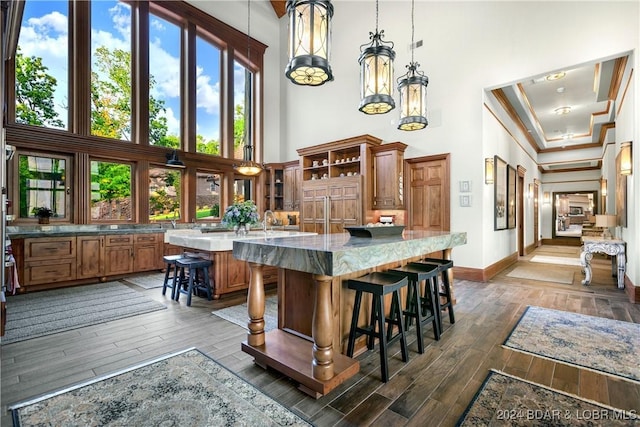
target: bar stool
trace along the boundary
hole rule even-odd
[[[416,330],[418,346],[418,351],[420,354],[424,353],[423,331],[422,327],[431,321],[435,340],[440,340],[440,325],[439,316],[440,310],[436,296],[438,286],[437,279],[439,272],[438,267],[434,265],[422,264],[410,264],[404,266],[388,270],[389,273],[401,275],[408,279],[408,290],[404,315],[407,328],[411,325],[413,318],[416,322]],[[420,284],[425,281],[424,294],[422,294]]]
[[[381,375],[383,382],[388,382],[389,376],[387,361],[387,345],[400,340],[403,363],[408,361],[408,354],[404,324],[401,314],[399,290],[407,285],[407,278],[384,272],[373,272],[358,278],[347,280],[347,287],[356,291],[347,351],[349,357],[353,357],[355,339],[362,335],[368,335],[367,348],[371,351],[374,347],[374,339],[378,337],[380,345],[380,353]],[[370,321],[369,325],[365,327],[358,327],[358,321],[363,291],[372,294],[372,301]],[[384,295],[392,294],[390,318],[385,317],[384,308]],[[389,331],[392,331],[392,325],[398,326],[398,333],[392,337],[389,332],[385,333],[385,321],[389,326]]]
[[[442,278],[441,283],[442,283],[442,287],[438,289],[437,295],[439,296],[438,300],[441,310],[447,309],[451,325],[455,323],[455,318],[452,299],[449,275],[449,271],[453,266],[453,261],[451,260],[435,258],[426,258],[418,262],[420,264],[437,265]],[[442,332],[442,320],[440,315],[440,329]]]
[[[165,295],[167,288],[172,288],[171,299],[175,299],[176,288],[177,290],[176,284],[178,276],[178,271],[176,265],[176,261],[182,258],[182,255],[168,255],[163,257],[164,262],[166,265],[166,270],[163,284],[162,295]]]
[[[175,292],[175,300],[179,301],[180,293],[187,293],[187,306],[191,306],[191,300],[193,293],[197,290],[206,290],[208,301],[212,301],[212,290],[209,277],[209,269],[212,265],[212,261],[207,259],[187,257],[183,257],[175,261],[175,265],[179,272],[178,281]],[[188,282],[185,277],[185,268],[188,273]],[[182,288],[184,283],[188,283],[187,289]]]

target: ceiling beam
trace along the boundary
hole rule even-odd
[[[280,18],[286,14],[286,0],[270,0],[270,2],[278,18]]]

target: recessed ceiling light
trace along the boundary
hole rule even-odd
[[[558,115],[562,115],[567,114],[571,112],[571,107],[569,106],[564,106],[562,107],[557,108],[553,111]]]
[[[556,89],[557,93],[564,93],[565,91],[565,87],[559,87]]]
[[[564,72],[560,72],[556,73],[550,74],[545,77],[547,81],[552,81],[560,79],[566,76],[566,73]]]
[[[571,139],[573,138],[573,134],[572,133],[569,133],[565,134],[561,137],[565,140]]]

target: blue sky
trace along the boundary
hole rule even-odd
[[[55,104],[62,120],[67,123],[65,107],[68,103],[67,75],[68,71],[68,1],[56,1],[27,0],[20,35],[19,44],[24,55],[41,57],[50,74],[57,78],[58,86],[55,95]],[[150,71],[156,82],[151,94],[158,99],[163,99],[167,110],[166,115],[170,134],[179,134],[180,121],[179,94],[180,85],[179,64],[180,31],[177,26],[152,16],[150,23]],[[219,139],[219,56],[213,47],[199,39],[197,45],[197,133],[202,135],[207,139]],[[110,0],[92,1],[92,50],[101,45],[130,51],[130,38],[131,16],[129,7],[125,4]],[[236,91],[243,91],[242,85],[236,85]],[[236,66],[236,77],[240,71]]]

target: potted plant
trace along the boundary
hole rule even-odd
[[[247,201],[234,203],[226,208],[222,220],[222,224],[227,227],[232,226],[237,234],[245,234],[250,226],[259,222],[259,216],[256,205],[251,199]]]
[[[48,224],[49,222],[50,217],[53,216],[53,212],[50,208],[46,207],[36,207],[32,209],[34,214],[38,219],[39,224]]]

